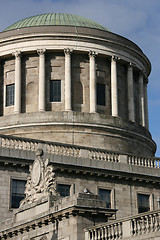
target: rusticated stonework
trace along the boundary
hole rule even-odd
[[[54,196],[58,195],[55,184],[55,174],[54,169],[52,165],[50,165],[50,160],[48,159],[44,159],[43,156],[43,151],[42,149],[38,149],[36,153],[37,156],[32,166],[31,165],[29,171],[30,173],[27,180],[25,192],[26,195],[25,199],[21,201],[20,207],[24,206],[25,204],[29,204],[34,202],[45,196],[49,194]]]

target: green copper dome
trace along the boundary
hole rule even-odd
[[[26,18],[15,23],[8,27],[3,31],[6,31],[13,30],[22,28],[38,26],[69,26],[84,27],[97,29],[106,31],[110,31],[101,25],[93,21],[83,17],[75,15],[69,14],[51,13],[48,14],[43,14],[30,17]]]

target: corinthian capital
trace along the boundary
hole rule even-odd
[[[65,55],[70,55],[71,54],[73,50],[68,48],[65,48],[64,51]]]
[[[89,54],[89,57],[96,57],[97,53],[95,51],[91,51],[90,49],[88,56]]]
[[[112,57],[112,61],[117,61],[121,59],[117,56],[113,55]]]
[[[15,58],[21,57],[21,51],[15,51],[17,52],[13,52],[12,55],[16,57]]]
[[[46,50],[47,49],[37,49],[37,52],[39,56],[41,56],[45,54]]]

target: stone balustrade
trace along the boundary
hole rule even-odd
[[[85,240],[100,240],[131,239],[136,239],[136,236],[143,236],[145,233],[146,237],[142,239],[150,239],[148,235],[153,235],[154,237],[154,233],[159,231],[160,229],[160,210],[154,210],[156,211],[152,211],[140,214],[135,216],[122,219],[108,223],[99,225],[89,228],[85,229]]]
[[[141,166],[149,168],[160,168],[160,158],[152,157],[137,156],[131,155],[124,155],[113,152],[97,149],[97,150],[90,148],[85,148],[83,147],[66,144],[57,143],[44,141],[16,137],[12,136],[0,135],[0,147],[3,148],[22,150],[35,152],[38,148],[41,148],[46,152],[50,154],[60,155],[73,157],[80,158],[89,158],[90,160],[103,161],[119,163],[123,163],[136,166]]]
[[[108,161],[115,162],[119,162],[119,154],[111,152],[103,151],[89,150],[89,158],[92,159],[97,160]]]
[[[63,147],[63,145],[51,143],[52,144],[46,144],[47,152],[52,154],[61,155],[75,157],[80,157],[80,149],[78,147],[70,146],[66,146],[64,145]]]
[[[160,158],[150,157],[144,157],[140,156],[128,155],[128,164],[140,166],[154,168],[160,168]]]

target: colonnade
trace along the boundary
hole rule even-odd
[[[148,114],[147,91],[147,81],[145,81],[144,75],[140,70],[139,75],[139,114],[140,124],[144,127],[148,128]],[[113,117],[119,117],[118,108],[118,93],[117,70],[117,62],[119,58],[113,55],[111,58],[111,112]],[[68,48],[64,49],[65,59],[65,98],[64,96],[65,102],[65,111],[72,111],[71,92],[71,50]],[[89,52],[90,78],[89,80],[90,84],[90,112],[94,114],[97,110],[96,97],[96,53],[92,51]],[[38,49],[37,52],[39,56],[39,111],[45,111],[45,55],[46,49]],[[21,53],[22,52],[18,51],[13,54],[15,57],[15,96],[14,113],[21,113]],[[135,122],[135,114],[134,93],[134,89],[133,68],[133,64],[129,63],[127,70],[127,86],[128,104],[128,117],[130,122]]]

